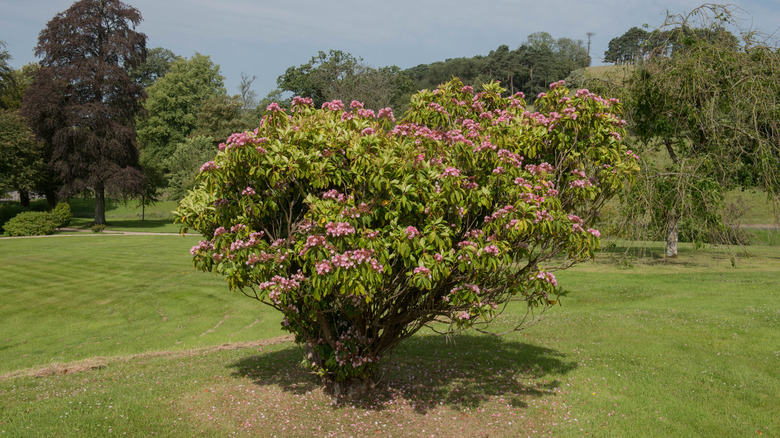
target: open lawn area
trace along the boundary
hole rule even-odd
[[[426,331],[403,343],[384,363],[376,393],[368,399],[334,402],[322,390],[315,378],[297,366],[302,354],[280,331],[280,317],[255,301],[230,291],[218,277],[192,270],[188,248],[198,241],[195,237],[166,236],[89,235],[0,240],[0,296],[0,436],[228,436],[528,436],[780,436],[780,247],[752,246],[732,259],[728,252],[715,248],[694,251],[684,245],[678,260],[660,259],[661,245],[649,246],[650,256],[621,264],[611,252],[556,275],[570,293],[535,326],[501,338],[475,334],[445,338]],[[512,308],[500,319],[497,330],[514,322],[523,309]],[[238,343],[229,349],[214,348],[225,343]]]

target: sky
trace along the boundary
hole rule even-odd
[[[289,67],[304,64],[320,51],[341,50],[363,59],[366,64],[375,67],[395,65],[404,68],[459,57],[485,55],[504,43],[514,50],[521,45],[529,34],[544,31],[556,38],[587,39],[587,33],[592,31],[591,46],[592,65],[599,65],[610,40],[621,35],[629,28],[646,24],[653,28],[662,25],[667,13],[687,13],[702,4],[700,0],[365,0],[128,0],[124,2],[138,9],[144,20],[137,29],[148,36],[147,48],[162,47],[188,58],[197,52],[209,56],[221,69],[229,93],[237,95],[242,73],[255,78],[252,88],[261,98],[276,88],[276,79]],[[16,68],[37,60],[34,55],[38,34],[54,16],[70,7],[74,0],[0,0],[0,38],[13,58],[11,65]],[[780,0],[742,0],[731,2],[740,9],[741,26],[780,36]]]

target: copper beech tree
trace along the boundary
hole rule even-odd
[[[330,101],[315,109],[310,99],[295,98],[289,113],[272,103],[257,130],[232,135],[212,160],[201,166],[200,185],[183,200],[175,214],[184,229],[195,229],[206,237],[191,249],[196,268],[225,276],[229,286],[282,312],[284,326],[307,351],[306,362],[314,371],[344,386],[370,380],[383,357],[403,340],[427,325],[438,331],[485,327],[513,301],[522,301],[527,312],[515,330],[556,301],[560,288],[552,270],[592,257],[599,244],[599,231],[591,227],[601,208],[638,170],[637,157],[621,143],[624,121],[619,117],[620,104],[581,89],[572,95],[562,82],[552,84],[550,92],[539,94],[533,114],[527,110],[522,94],[504,97],[498,83],[488,84],[480,93],[454,79],[435,90],[414,94],[408,112],[397,124],[390,109],[373,112],[357,102]]]
[[[50,168],[61,183],[65,195],[92,189],[96,195],[95,224],[105,224],[105,190],[118,193],[137,192],[141,190],[143,176],[139,166],[135,130],[135,117],[142,108],[143,88],[129,77],[130,70],[144,61],[146,56],[146,36],[135,29],[142,19],[137,10],[118,0],[79,0],[65,11],[56,15],[40,33],[36,53],[42,59],[23,101],[22,109],[36,135],[46,142]]]

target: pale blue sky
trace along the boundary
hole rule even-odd
[[[513,49],[522,44],[529,33],[546,31],[556,38],[563,37],[586,40],[586,32],[593,32],[591,51],[594,65],[598,65],[610,39],[620,35],[633,26],[660,26],[668,11],[675,13],[687,12],[703,3],[697,0],[415,0],[130,0],[125,2],[139,10],[145,20],[138,29],[148,35],[148,47],[165,47],[182,56],[190,56],[196,52],[208,55],[220,66],[229,92],[236,94],[241,73],[258,76],[253,88],[261,98],[276,87],[276,78],[290,66],[305,63],[320,50],[339,49],[363,58],[367,64],[377,67],[391,65],[405,68],[450,58],[486,54],[503,43]],[[6,42],[15,67],[35,61],[33,52],[39,32],[56,13],[66,10],[73,0],[0,0],[0,39]],[[744,10],[743,25],[780,36],[780,0],[744,0],[733,3]]]

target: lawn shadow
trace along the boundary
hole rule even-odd
[[[560,384],[558,378],[576,368],[577,363],[556,350],[494,336],[460,335],[452,337],[449,341],[443,336],[419,335],[403,342],[391,357],[386,358],[380,367],[378,383],[369,393],[359,396],[341,397],[334,400],[334,406],[349,405],[372,410],[382,410],[399,402],[410,405],[418,412],[423,414],[440,406],[447,406],[458,410],[477,408],[491,399],[500,398],[502,403],[524,408],[531,399],[554,396]],[[290,393],[298,395],[323,388],[319,379],[299,366],[302,356],[299,347],[290,347],[282,350],[246,357],[228,366],[235,377],[250,379],[258,386],[277,386]]]

